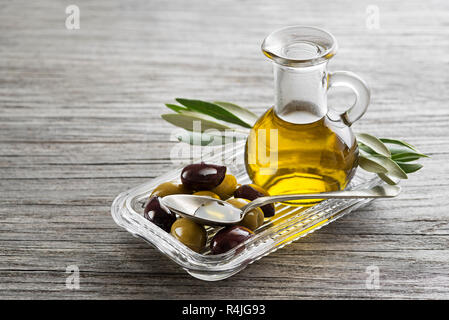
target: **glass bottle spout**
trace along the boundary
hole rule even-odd
[[[356,103],[346,112],[341,115],[341,119],[349,126],[364,114],[369,103],[370,92],[367,86],[362,80],[352,73],[344,72],[331,73],[327,71],[327,63],[337,52],[337,42],[333,35],[324,30],[315,27],[293,26],[277,30],[266,37],[262,45],[262,52],[274,62],[275,101],[274,108],[276,115],[285,121],[292,123],[302,124],[314,122],[322,118],[328,113],[327,92],[331,85],[351,87],[356,95]]]

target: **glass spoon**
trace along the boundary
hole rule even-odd
[[[329,192],[313,194],[297,194],[283,195],[260,197],[248,203],[240,209],[225,201],[205,196],[201,196],[182,194],[170,195],[162,198],[162,203],[174,212],[180,215],[191,219],[201,224],[213,226],[219,226],[232,225],[238,223],[244,218],[245,214],[253,209],[270,203],[309,199],[346,199],[369,198],[388,198],[395,197],[399,194],[401,189],[399,186],[387,185],[383,185],[367,189]]]

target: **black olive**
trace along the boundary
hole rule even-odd
[[[268,192],[256,185],[252,184],[241,185],[238,189],[235,190],[234,195],[235,198],[243,198],[252,201],[260,197],[269,196]],[[261,207],[265,217],[270,217],[274,215],[275,213],[275,209],[273,204],[268,204]]]
[[[160,198],[156,196],[152,196],[149,200],[144,210],[144,217],[158,226],[166,232],[170,232],[171,226],[176,220],[176,215],[173,213],[165,206],[160,202]]]
[[[218,186],[223,180],[225,176],[226,172],[226,167],[212,164],[207,164],[203,162],[197,164],[192,164],[185,167],[182,171],[181,176],[181,180],[184,185],[190,189],[195,190],[210,190]]]
[[[254,233],[250,230],[242,226],[231,226],[220,230],[212,239],[210,244],[211,254],[219,254],[224,253],[230,250],[251,237]]]

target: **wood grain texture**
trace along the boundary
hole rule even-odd
[[[445,1],[340,1],[184,1],[75,1],[81,11],[81,30],[65,29],[65,2],[44,1],[1,1],[0,11],[0,298],[117,299],[178,299],[183,298],[230,299],[392,298],[449,299],[449,111],[447,107],[449,79],[449,3]],[[330,64],[330,70],[350,70],[365,78],[372,90],[372,101],[369,111],[353,129],[409,141],[432,158],[423,160],[424,168],[403,183],[404,192],[398,199],[378,201],[256,262],[240,273],[224,281],[209,283],[194,279],[154,249],[115,225],[110,215],[110,205],[117,194],[169,170],[172,166],[170,159],[170,126],[159,118],[165,103],[179,97],[232,101],[261,114],[273,101],[271,65],[260,53],[261,40],[277,27],[294,24],[315,25],[329,29],[339,41],[339,52]],[[68,290],[65,286],[67,265],[78,265],[81,273],[80,290]],[[366,289],[366,268],[371,265],[379,266],[380,289]],[[380,14],[380,28],[372,31],[366,27],[367,8],[376,4]],[[344,98],[334,94],[331,103],[341,104]]]

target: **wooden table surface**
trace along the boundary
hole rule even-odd
[[[44,0],[36,2],[2,0],[0,9],[0,298],[115,299],[202,299],[417,298],[449,298],[449,110],[447,105],[449,98],[449,2],[445,1],[328,1],[154,1],[73,1],[80,9],[80,30],[67,30],[65,24],[67,3]],[[330,70],[350,70],[365,78],[372,90],[372,102],[366,116],[354,126],[354,130],[408,141],[432,157],[422,161],[424,168],[404,182],[402,196],[393,200],[380,200],[258,261],[231,278],[217,282],[205,282],[193,278],[153,248],[116,226],[110,215],[110,205],[117,194],[166,172],[171,168],[170,151],[175,142],[170,141],[171,126],[158,116],[166,110],[163,104],[179,97],[232,101],[261,114],[273,101],[272,66],[260,53],[260,44],[266,35],[277,28],[292,24],[313,25],[329,29],[339,41],[339,53],[329,64]],[[80,289],[66,288],[66,267],[77,265],[80,271]],[[370,265],[379,269],[379,285],[377,289],[366,285]]]

